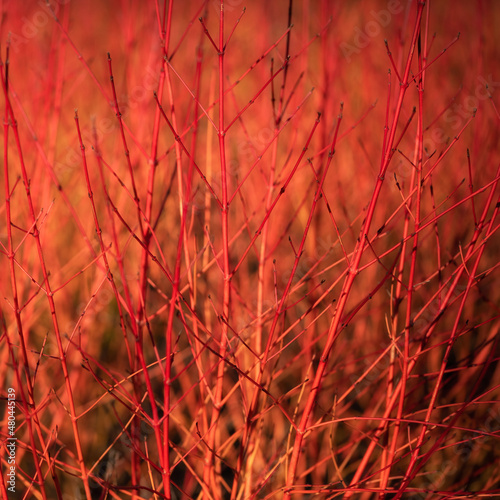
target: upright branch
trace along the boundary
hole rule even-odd
[[[68,407],[76,450],[78,463],[82,481],[84,485],[86,499],[91,500],[91,494],[78,425],[78,419],[67,360],[67,353],[64,347],[55,302],[48,270],[45,261],[44,252],[42,247],[34,205],[31,193],[30,179],[27,172],[16,118],[8,94],[5,80],[2,71],[0,71],[7,110],[7,117],[12,127],[21,170],[21,175],[23,182],[27,199],[30,222],[32,229],[31,233],[35,240],[40,266],[43,277],[44,290],[48,303],[52,322],[53,332],[56,341],[58,352],[58,358],[62,369],[65,386]]]
[[[12,230],[13,226],[12,217],[11,197],[13,193],[10,186],[9,165],[9,128],[12,124],[9,106],[5,106],[4,124],[3,159],[5,204],[7,239],[7,255],[9,262],[9,266],[13,305],[16,327],[18,332],[22,363],[20,368],[13,350],[4,322],[3,313],[1,318],[4,328],[4,335],[8,343],[18,387],[17,392],[25,413],[30,441],[31,452],[33,456],[36,471],[35,482],[40,485],[42,498],[47,498],[42,471],[40,466],[35,438],[35,430],[44,451],[44,458],[49,467],[58,491],[60,491],[56,473],[48,453],[40,424],[34,393],[33,383],[27,348],[27,340],[21,316],[21,311],[16,273],[16,251],[14,244]],[[9,99],[8,90],[9,46],[7,46],[5,66],[0,58],[0,71],[5,102]],[[23,382],[21,370],[27,387],[27,397],[24,393]],[[7,498],[4,482],[2,480],[2,488]],[[5,76],[2,72],[5,67]]]
[[[224,37],[224,0],[220,0],[219,37],[217,48],[218,52],[219,82],[219,109],[218,136],[221,179],[221,223],[222,237],[223,283],[222,316],[219,321],[221,332],[219,354],[220,358],[218,363],[212,415],[207,443],[207,447],[203,477],[204,484],[212,486],[214,492],[218,489],[216,475],[216,467],[214,461],[218,434],[219,430],[217,424],[222,408],[224,374],[226,367],[225,362],[228,343],[228,325],[230,321],[231,277],[229,254],[229,214],[228,191],[228,178],[226,158],[226,136],[224,115],[225,109],[225,76],[224,59],[226,48]]]
[[[342,288],[336,310],[328,332],[327,340],[321,356],[309,394],[303,411],[298,430],[296,434],[286,482],[285,500],[290,500],[301,451],[302,444],[319,392],[328,361],[335,341],[346,325],[341,323],[347,302],[356,277],[358,273],[361,260],[368,238],[369,232],[385,176],[393,154],[393,145],[405,94],[409,84],[411,63],[419,34],[423,8],[423,4],[419,2],[417,9],[417,16],[414,30],[402,83],[400,87],[395,113],[389,134],[386,151],[381,163],[375,188],[371,198],[366,217],[361,229],[354,252],[350,267]],[[359,468],[355,475],[358,476]]]

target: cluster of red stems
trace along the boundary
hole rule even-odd
[[[1,313],[0,356],[2,498],[73,499],[150,499],[463,498],[499,495],[500,472],[494,461],[500,430],[498,345],[500,321],[499,264],[500,165],[498,39],[493,23],[499,6],[489,2],[358,1],[250,2],[245,10],[241,0],[75,2],[54,0],[44,3],[7,2],[1,6],[2,202],[0,209]],[[15,391],[15,494],[10,486],[8,400]]]

